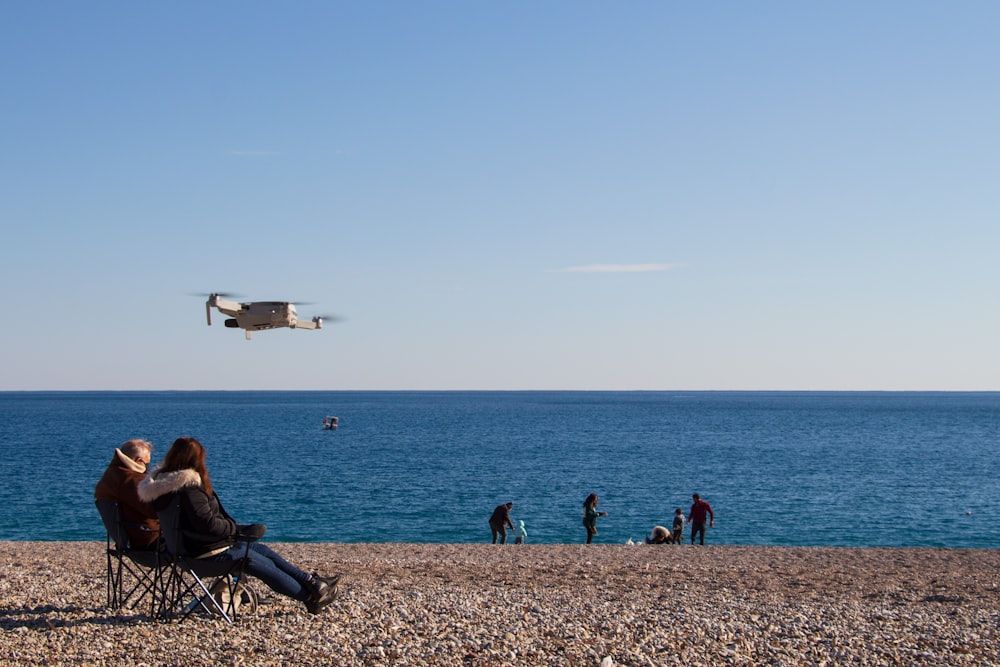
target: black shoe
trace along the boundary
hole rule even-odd
[[[314,575],[306,585],[306,587],[310,592],[310,597],[305,602],[308,613],[317,614],[336,599],[338,591],[336,585],[331,586],[324,580]]]
[[[341,577],[341,575],[337,574],[330,577],[321,576],[316,573],[311,574],[314,578],[322,581],[331,587],[336,588]]]

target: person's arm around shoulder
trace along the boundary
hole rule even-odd
[[[152,506],[141,500],[138,494],[138,485],[142,482],[142,477],[127,480],[119,488],[119,502],[123,507],[127,507],[141,516],[150,519],[156,519],[157,515],[155,510]]]

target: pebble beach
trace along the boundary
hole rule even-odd
[[[630,545],[271,544],[288,559],[306,570],[342,575],[341,596],[319,615],[309,615],[301,604],[273,594],[258,581],[253,584],[262,601],[254,614],[240,616],[232,627],[217,617],[199,615],[180,623],[151,620],[145,609],[106,609],[104,542],[0,542],[0,661],[5,665],[561,665],[603,667],[626,665],[1000,665],[1000,550],[986,550]]]

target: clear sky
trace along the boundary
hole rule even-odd
[[[8,2],[0,4],[0,76],[3,327],[0,331],[0,390],[163,389],[575,389],[1000,390],[1000,2],[442,2],[421,2]],[[247,300],[301,300],[300,314],[333,313],[347,319],[317,332],[275,330],[245,341],[240,331],[205,324],[203,292],[234,291]]]

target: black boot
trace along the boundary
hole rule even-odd
[[[317,576],[313,575],[305,585],[310,594],[309,598],[305,602],[307,610],[312,614],[317,614],[326,606],[333,602],[337,595],[337,589],[335,585],[331,586],[325,581]]]
[[[331,587],[336,588],[342,575],[337,574],[329,577],[319,575],[315,572],[311,575],[316,579],[321,580]]]

